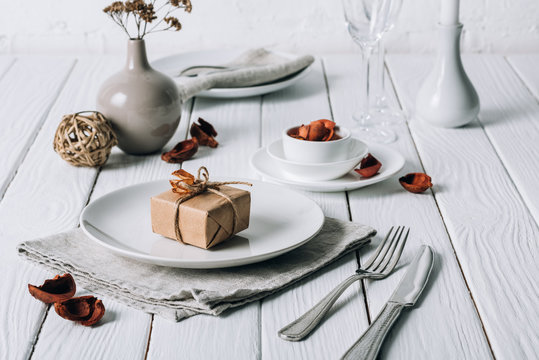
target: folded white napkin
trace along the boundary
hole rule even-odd
[[[175,78],[177,82],[181,100],[184,101],[194,96],[201,91],[213,88],[230,88],[254,86],[278,80],[296,73],[312,64],[315,58],[309,55],[297,57],[292,59],[278,55],[262,48],[247,51],[231,62],[221,65],[233,68],[233,70],[218,70],[207,68],[201,68],[197,70],[199,75],[195,77],[188,77],[182,76]],[[190,71],[189,75],[196,72]]]
[[[115,255],[86,237],[80,228],[40,239],[25,242],[17,246],[19,254],[31,261],[46,266],[59,273],[67,272],[72,274],[77,284],[96,294],[113,298],[120,302],[132,307],[178,321],[197,314],[219,315],[226,309],[261,299],[282,289],[318,270],[347,253],[367,243],[376,231],[368,226],[327,218],[320,233],[306,244],[286,254],[264,262],[239,267],[207,270],[170,268],[143,263]]]

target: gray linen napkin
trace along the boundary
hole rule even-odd
[[[223,65],[235,69],[216,71],[215,69],[203,68],[198,70],[199,75],[195,78],[185,77],[175,77],[182,102],[194,96],[201,91],[213,88],[230,88],[254,86],[278,80],[298,72],[312,64],[314,61],[314,57],[308,55],[290,59],[271,52],[265,49],[261,48],[247,51],[231,62]],[[195,72],[191,71],[188,73],[192,74]]]
[[[115,255],[87,238],[80,228],[40,239],[28,241],[18,245],[17,249],[20,255],[35,263],[47,266],[56,272],[68,272],[72,274],[77,284],[88,290],[100,295],[110,297],[129,306],[177,321],[200,313],[218,315],[227,309],[260,299],[274,293],[320,269],[347,253],[367,243],[376,231],[368,226],[327,218],[320,233],[306,244],[286,254],[264,262],[239,267],[207,270],[171,268],[142,263]]]

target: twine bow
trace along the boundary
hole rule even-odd
[[[175,212],[174,223],[176,240],[184,244],[181,234],[179,223],[179,215],[180,205],[184,202],[197,196],[207,191],[218,195],[226,199],[231,206],[233,211],[233,225],[232,234],[234,234],[236,229],[239,216],[238,211],[236,206],[230,197],[224,193],[220,191],[220,185],[239,184],[250,186],[253,184],[246,182],[238,181],[213,182],[209,181],[209,173],[206,167],[202,166],[198,170],[196,180],[192,175],[185,171],[181,170],[175,172],[172,174],[178,176],[181,180],[170,180],[174,193],[186,194],[177,199],[175,203]]]

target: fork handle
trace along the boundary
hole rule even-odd
[[[320,322],[330,309],[331,307],[347,288],[356,281],[364,277],[364,275],[358,274],[354,274],[342,282],[313,307],[297,319],[279,330],[278,334],[282,339],[290,341],[299,341],[306,337]]]

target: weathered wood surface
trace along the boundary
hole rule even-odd
[[[538,226],[519,193],[515,180],[519,174],[513,175],[504,165],[504,159],[518,152],[524,154],[523,148],[537,147],[530,136],[514,136],[511,131],[520,133],[520,126],[532,131],[526,121],[519,120],[519,111],[506,112],[508,108],[518,109],[521,103],[512,97],[502,98],[498,96],[504,87],[510,88],[517,86],[509,80],[509,67],[504,66],[499,57],[482,55],[465,58],[465,65],[477,89],[482,101],[482,111],[479,115],[479,120],[459,129],[441,129],[424,126],[412,117],[411,132],[426,171],[430,174],[437,185],[433,191],[449,235],[494,353],[497,358],[536,358],[539,341],[537,299],[539,295],[539,286],[536,278],[539,271],[537,238],[539,234]],[[389,63],[397,91],[404,106],[413,112],[413,100],[422,79],[431,66],[432,59],[415,56],[393,56]],[[504,135],[513,140],[511,144],[502,139]]]
[[[373,186],[347,193],[305,193],[319,203],[328,216],[369,224],[380,231],[371,246],[359,252],[363,262],[391,225],[408,225],[413,231],[397,272],[385,280],[353,284],[315,333],[301,343],[287,343],[276,336],[278,329],[304,312],[358,266],[354,253],[278,294],[230,312],[221,317],[196,316],[179,323],[169,322],[104,298],[108,313],[100,325],[89,329],[67,322],[27,294],[26,283],[39,283],[53,274],[18,259],[14,247],[21,241],[76,227],[80,212],[87,202],[129,184],[163,178],[178,167],[162,162],[158,155],[134,157],[115,149],[108,163],[101,170],[70,167],[52,151],[52,136],[63,114],[94,107],[95,95],[101,82],[121,65],[121,59],[25,58],[0,57],[0,128],[0,259],[5,281],[0,283],[0,358],[12,359],[123,358],[155,359],[266,358],[337,358],[352,344],[380,310],[401,277],[419,244],[429,243],[437,253],[432,280],[415,309],[406,312],[390,334],[381,352],[387,358],[536,358],[539,345],[538,276],[537,252],[539,195],[535,181],[539,174],[538,154],[539,72],[534,68],[538,56],[510,56],[508,62],[500,56],[467,56],[464,63],[481,97],[482,111],[478,121],[462,129],[442,130],[422,126],[413,119],[413,102],[419,85],[431,66],[430,56],[391,56],[389,62],[390,81],[386,82],[386,94],[396,107],[399,103],[412,114],[411,122],[394,127],[400,139],[390,146],[401,152],[408,162],[402,172],[425,171],[433,177],[434,190],[418,196],[403,191],[395,178]],[[195,158],[183,164],[185,169],[193,171],[205,164],[215,176],[257,177],[247,163],[252,152],[278,138],[282,128],[320,118],[332,118],[342,125],[352,126],[350,119],[359,91],[358,57],[339,54],[318,59],[310,75],[291,88],[261,97],[232,100],[197,99],[184,105],[181,124],[167,148],[188,136],[189,124],[200,116],[216,125],[220,146],[216,149],[202,148]]]

